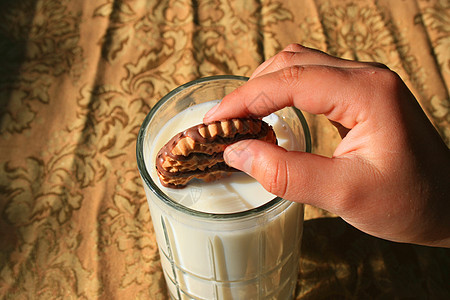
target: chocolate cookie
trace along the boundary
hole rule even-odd
[[[179,133],[167,142],[158,153],[156,159],[156,169],[161,182],[165,187],[181,188],[194,178],[201,179],[205,181],[212,181],[227,176],[233,172],[240,171],[228,166],[224,161],[223,156],[224,149],[229,145],[241,140],[252,139],[256,139],[265,141],[276,144],[276,137],[272,127],[261,120],[257,119],[228,119],[230,120],[218,121],[207,124],[199,124]]]

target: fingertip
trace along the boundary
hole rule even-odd
[[[307,48],[297,43],[292,43],[290,44],[283,49],[283,51],[298,52],[303,51],[301,50],[307,49]]]
[[[203,122],[206,123],[207,123],[213,120],[214,116],[218,109],[220,105],[220,103],[219,103],[215,105],[204,115]]]
[[[237,142],[227,147],[224,152],[224,159],[227,164],[248,174],[263,183],[264,175],[264,171],[266,167],[270,167],[272,162],[282,158],[286,154],[287,150],[277,145],[263,141],[254,139],[250,139]]]
[[[220,103],[213,107],[204,115],[203,122],[208,123],[221,120],[235,118],[241,118],[248,117],[250,114],[245,104],[245,99],[247,96],[240,91],[245,85],[245,84],[235,89],[235,90],[230,93],[224,96]]]
[[[227,165],[242,171],[250,175],[252,171],[253,158],[253,154],[249,146],[253,140],[243,140],[230,145],[225,149],[224,154],[224,159]]]

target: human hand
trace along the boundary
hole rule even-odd
[[[287,151],[280,147],[259,141],[242,141],[227,147],[224,153],[225,160],[229,165],[247,173],[256,179],[270,192],[285,199],[313,205],[335,213],[357,228],[372,235],[393,241],[450,247],[450,152],[400,77],[381,64],[350,61],[333,57],[319,51],[293,44],[258,67],[248,82],[228,95],[204,116],[204,122],[237,117],[262,117],[289,105],[313,114],[323,114],[337,127],[342,139],[331,158],[303,152]],[[256,100],[262,92],[272,101],[262,104]]]

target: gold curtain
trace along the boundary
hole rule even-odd
[[[135,141],[140,125],[152,106],[165,94],[179,85],[200,77],[219,74],[250,75],[259,64],[293,42],[317,48],[339,57],[384,63],[404,79],[448,145],[450,141],[449,87],[450,83],[450,0],[366,0],[362,1],[288,0],[233,1],[229,0],[162,1],[148,0],[59,0],[3,0],[0,5],[0,163],[0,299],[168,299],[148,207],[135,163]],[[297,299],[449,298],[450,254],[449,250],[391,243],[365,235],[329,213],[313,207],[307,207]],[[339,141],[336,131],[322,116],[306,115],[313,137],[313,152],[330,156]]]

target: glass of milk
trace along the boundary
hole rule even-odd
[[[137,139],[137,163],[144,185],[155,231],[165,278],[171,299],[291,299],[294,295],[298,272],[300,248],[303,225],[303,205],[285,200],[268,193],[257,181],[242,172],[234,173],[229,177],[210,183],[194,180],[181,190],[163,187],[159,181],[155,166],[157,152],[175,134],[202,122],[203,115],[227,94],[246,82],[246,77],[225,75],[202,78],[183,85],[170,92],[157,103],[144,120]],[[279,145],[289,150],[310,152],[311,148],[309,129],[301,112],[293,108],[285,108],[263,119],[275,129]],[[270,100],[262,93],[258,102],[262,105]]]

